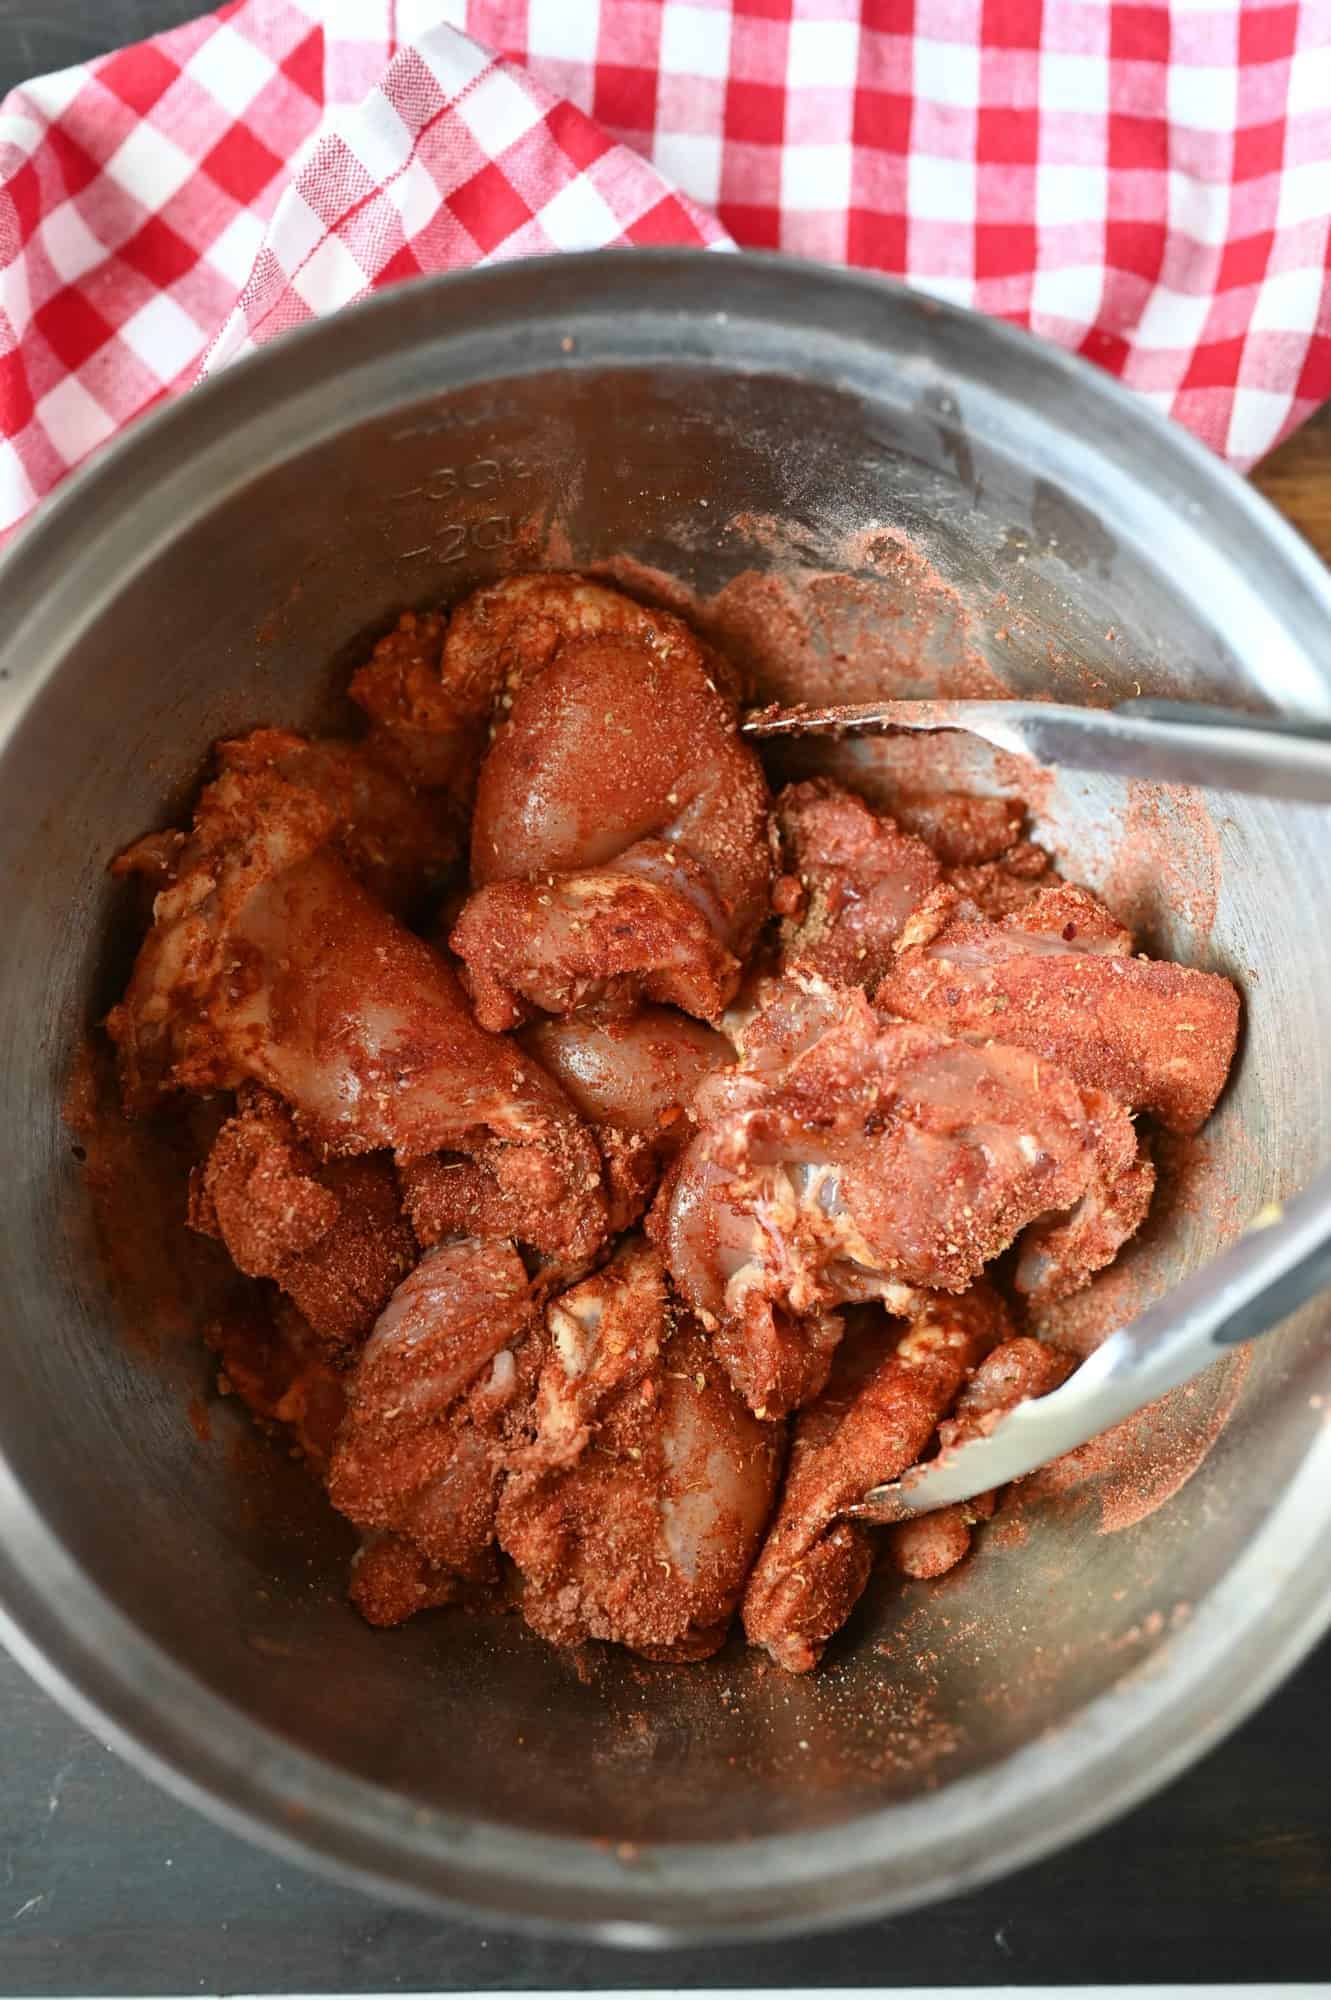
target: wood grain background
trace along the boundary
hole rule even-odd
[[[1326,405],[1253,472],[1253,483],[1295,524],[1326,561],[1331,563],[1331,404]],[[1327,181],[1331,187],[1331,168]]]

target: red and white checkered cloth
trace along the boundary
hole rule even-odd
[[[1098,361],[1241,466],[1263,453],[1331,391],[1331,0],[649,0],[238,0],[215,15],[11,93],[0,112],[0,529],[14,526],[69,468],[152,403],[291,326],[402,278],[540,251],[660,242],[767,247],[889,271],[930,292],[1024,324]]]

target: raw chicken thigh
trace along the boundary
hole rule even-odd
[[[1110,1264],[1146,1219],[1156,1181],[1150,1126],[1193,1133],[1214,1107],[1235,1055],[1240,999],[1221,976],[1149,959],[1096,895],[1061,878],[1017,799],[964,794],[940,779],[928,739],[897,747],[886,809],[819,774],[772,793],[739,723],[737,676],[683,620],[581,576],[523,573],[485,585],[450,612],[406,612],[350,681],[363,726],[356,742],[264,727],[222,743],[189,827],[145,834],[113,866],[155,899],[130,982],[107,1022],[129,1116],[170,1118],[194,1099],[218,1099],[191,1130],[188,1223],[228,1252],[236,1300],[207,1326],[220,1386],[300,1457],[361,1536],[348,1594],[382,1628],[445,1605],[513,1614],[554,1645],[615,1644],[659,1663],[710,1656],[736,1625],[783,1670],[809,1672],[855,1607],[881,1549],[903,1590],[948,1573],[1001,1499],[993,1493],[880,1533],[853,1516],[861,1495],[1058,1387],[1075,1363],[1023,1329]]]
[[[511,1027],[535,1010],[561,1015],[600,998],[654,1000],[716,1022],[730,999],[768,908],[767,787],[756,755],[737,734],[735,705],[717,684],[706,655],[679,621],[638,608],[614,630],[599,593],[593,619],[586,615],[588,585],[567,584],[565,603],[549,579],[518,578],[490,593],[487,619],[501,621],[520,662],[502,721],[480,770],[471,846],[473,894],[454,927],[452,945],[464,961],[479,1021],[495,1030]]]
[[[1032,1220],[1080,1202],[1095,1171],[1101,1131],[1071,1077],[1017,1048],[964,1041],[877,1013],[860,991],[797,974],[747,1032],[742,1062],[703,1086],[694,1103],[700,1127],[654,1205],[651,1229],[683,1294],[712,1330],[730,1376],[755,1410],[778,1416],[808,1400],[825,1382],[837,1334],[825,1317],[841,1304],[878,1297],[893,1305],[911,1288],[962,1291]]]
[[[702,1329],[670,1297],[664,1265],[649,1245],[630,1237],[606,1269],[564,1296],[548,1313],[549,1346],[537,1393],[535,1442],[519,1459],[500,1503],[500,1541],[521,1572],[523,1616],[556,1644],[606,1638],[657,1659],[700,1659],[723,1642],[768,1518],[785,1445],[780,1431],[751,1417],[717,1366]]]

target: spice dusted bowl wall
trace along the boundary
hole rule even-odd
[[[183,809],[207,742],[262,720],[301,728],[337,720],[347,667],[402,609],[453,601],[480,580],[519,566],[604,566],[639,593],[686,603],[772,695],[1028,691],[1104,701],[1142,689],[1331,715],[1327,581],[1317,561],[1239,481],[1102,377],[1021,335],[866,278],[768,259],[633,253],[532,263],[406,287],[282,342],[145,423],[73,481],[8,554],[0,664],[0,859],[11,900],[0,978],[0,1105],[9,1158],[0,1191],[0,1270],[10,1308],[0,1351],[0,1603],[19,1656],[138,1760],[232,1824],[403,1898],[626,1942],[828,1924],[941,1896],[1067,1840],[1160,1783],[1242,1716],[1331,1617],[1331,1445],[1317,1399],[1331,1395],[1331,1306],[1321,1304],[1011,1519],[945,1584],[878,1587],[819,1675],[791,1680],[736,1647],[688,1671],[554,1654],[509,1622],[441,1614],[375,1634],[344,1603],[349,1534],[302,1471],[222,1402],[191,1426],[210,1368],[190,1329],[213,1280],[207,1264],[177,1270],[153,1230],[102,1232],[61,1109],[79,1047],[119,990],[134,943],[134,914],[104,865],[125,842]],[[1246,1037],[1237,1077],[1143,1240],[1079,1313],[1079,1338],[1158,1291],[1331,1155],[1331,1045],[1325,1032],[1331,851],[1316,811],[1048,775],[1030,796],[1038,833],[1133,917],[1151,946],[1232,974],[1246,991]],[[840,749],[871,791],[876,750]]]

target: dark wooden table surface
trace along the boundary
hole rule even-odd
[[[1331,1976],[1331,1764],[1324,1721],[1331,1706],[1331,1645],[1325,1646],[1241,1731],[1161,1795],[1107,1831],[996,1886],[941,1908],[817,1940],[643,1957],[540,1942],[406,1914],[308,1876],[240,1843],[151,1787],[54,1706],[0,1654],[0,1994],[102,1995],[271,1990],[276,1992],[574,1988],[1244,1981],[1259,1985]],[[178,0],[0,0],[0,88],[186,18],[195,8]],[[1257,482],[1331,561],[1331,412],[1325,412],[1260,470]]]

